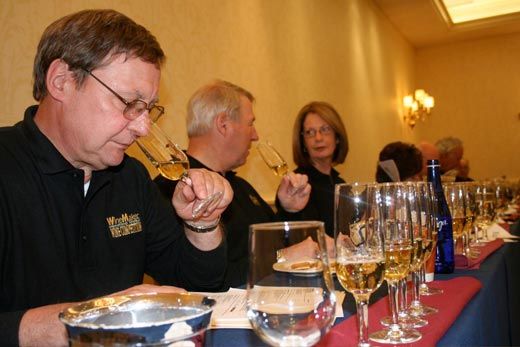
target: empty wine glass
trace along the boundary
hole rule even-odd
[[[339,281],[345,290],[351,293],[355,297],[358,322],[358,330],[359,334],[358,347],[369,347],[368,334],[368,304],[370,296],[382,284],[384,271],[384,250],[383,237],[380,222],[378,218],[378,190],[376,184],[365,184],[354,183],[350,184],[336,184],[335,189],[335,233],[336,255],[336,273]]]
[[[157,168],[162,176],[170,180],[181,180],[191,186],[192,184],[188,176],[189,162],[185,153],[161,130],[157,124],[152,123],[148,135],[137,139],[136,143],[154,167]],[[194,205],[192,212],[192,217],[196,219],[203,215],[207,208],[217,201],[222,196],[222,192],[215,192],[204,199],[198,200]]]
[[[260,141],[256,147],[260,154],[263,160],[272,171],[273,171],[275,175],[279,176],[283,176],[287,174],[288,170],[288,166],[285,160],[269,141]]]
[[[405,185],[401,183],[386,183],[380,185],[381,201],[381,222],[383,226],[385,254],[385,268],[384,277],[388,284],[390,308],[392,319],[392,323],[388,328],[370,334],[369,338],[375,342],[396,344],[411,343],[419,340],[422,336],[416,329],[400,327],[398,319],[398,285],[399,281],[407,277],[412,259],[413,235],[410,225],[409,211],[407,207],[407,196]]]
[[[317,343],[329,330],[334,320],[336,300],[333,283],[329,267],[323,222],[311,221],[294,222],[263,223],[251,225],[249,231],[249,267],[247,283],[247,316],[255,333],[265,342],[272,346],[311,346]],[[299,244],[310,237],[318,245],[314,256],[308,255],[298,259],[277,261],[277,251]]]

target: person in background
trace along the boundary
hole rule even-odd
[[[429,142],[423,141],[417,145],[417,147],[421,152],[423,160],[423,164],[422,168],[421,175],[424,179],[427,175],[427,164],[428,160],[439,160],[439,152],[436,146]]]
[[[251,144],[259,139],[254,123],[253,103],[255,99],[250,92],[227,81],[218,80],[202,87],[193,94],[188,103],[186,123],[189,141],[187,152],[191,168],[204,168],[221,174],[229,181],[234,192],[233,200],[222,216],[228,247],[228,265],[224,281],[220,289],[225,291],[230,287],[240,286],[246,284],[248,265],[248,245],[249,225],[292,218],[286,215],[300,211],[307,203],[311,188],[305,175],[290,173],[282,178],[277,193],[281,206],[276,214],[251,185],[233,171],[246,163]],[[154,180],[165,197],[170,197],[176,183],[159,176]]]
[[[421,173],[423,166],[423,160],[422,155],[418,148],[411,144],[398,141],[387,144],[381,151],[379,155],[379,161],[377,166],[375,178],[378,183],[389,182],[412,181],[416,181],[421,180]]]
[[[345,182],[333,167],[344,162],[348,154],[349,146],[347,132],[339,114],[331,104],[319,101],[313,101],[304,106],[299,112],[294,123],[292,143],[293,159],[297,167],[294,172],[307,175],[312,188],[309,201],[300,213],[300,219],[324,221],[327,235],[334,238],[334,185]]]
[[[458,173],[458,168],[460,164],[460,161],[463,157],[464,150],[462,141],[455,137],[444,137],[436,142],[435,145],[439,152],[439,156],[440,170],[442,175],[451,176],[455,177]]]
[[[58,319],[58,313],[73,303],[111,294],[181,291],[177,287],[142,285],[144,272],[148,273],[161,283],[193,290],[212,290],[220,283],[224,275],[226,247],[221,227],[215,222],[232,199],[232,190],[223,177],[206,170],[194,170],[189,173],[193,187],[181,183],[167,202],[163,199],[142,163],[125,155],[125,150],[139,137],[147,134],[151,123],[161,116],[163,108],[157,105],[161,67],[165,57],[160,45],[149,31],[122,14],[112,10],[84,10],[59,19],[47,27],[39,43],[34,64],[33,96],[39,104],[28,108],[22,121],[13,126],[0,128],[0,289],[0,345],[8,346],[68,345],[65,327]],[[196,198],[203,198],[214,191],[223,191],[223,196],[200,221],[192,220],[191,211]],[[191,229],[210,224],[200,234]],[[176,211],[181,223],[173,216],[172,209]]]
[[[469,160],[464,158],[462,158],[459,163],[458,172],[458,174],[455,180],[459,182],[464,181],[473,181],[473,179],[469,177],[470,166],[469,165]]]

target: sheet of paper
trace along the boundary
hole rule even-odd
[[[209,328],[211,329],[220,328],[252,329],[247,318],[246,299],[246,289],[230,288],[227,292],[219,293],[198,293],[215,299],[217,303],[214,307]],[[287,298],[292,297],[296,297],[297,292],[303,290],[309,290],[306,288],[276,287],[276,298],[281,302],[286,302]],[[335,291],[337,301],[336,306],[336,317],[343,317],[342,303],[345,297],[345,292],[341,291]],[[308,301],[308,298],[303,300]]]
[[[496,223],[493,223],[492,225],[488,227],[487,232],[488,238],[492,239],[493,240],[497,238],[510,239],[515,239],[520,238],[520,237],[511,234],[505,229]]]

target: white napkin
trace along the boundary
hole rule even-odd
[[[505,229],[496,223],[493,223],[492,225],[488,227],[487,231],[487,235],[488,239],[493,240],[497,238],[508,239],[515,239],[520,238],[519,236],[516,236],[511,234]]]
[[[394,160],[389,160],[379,161],[379,165],[383,170],[390,178],[393,182],[398,182],[400,181],[400,177],[398,169],[394,161]]]

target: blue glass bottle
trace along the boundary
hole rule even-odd
[[[445,198],[443,188],[441,182],[440,165],[438,160],[428,160],[427,165],[427,177],[429,182],[432,182],[436,203],[437,204],[436,213],[437,245],[435,261],[435,273],[441,273],[445,274],[449,273],[453,273],[455,265],[454,256],[454,249],[452,225],[452,219],[450,211]]]

